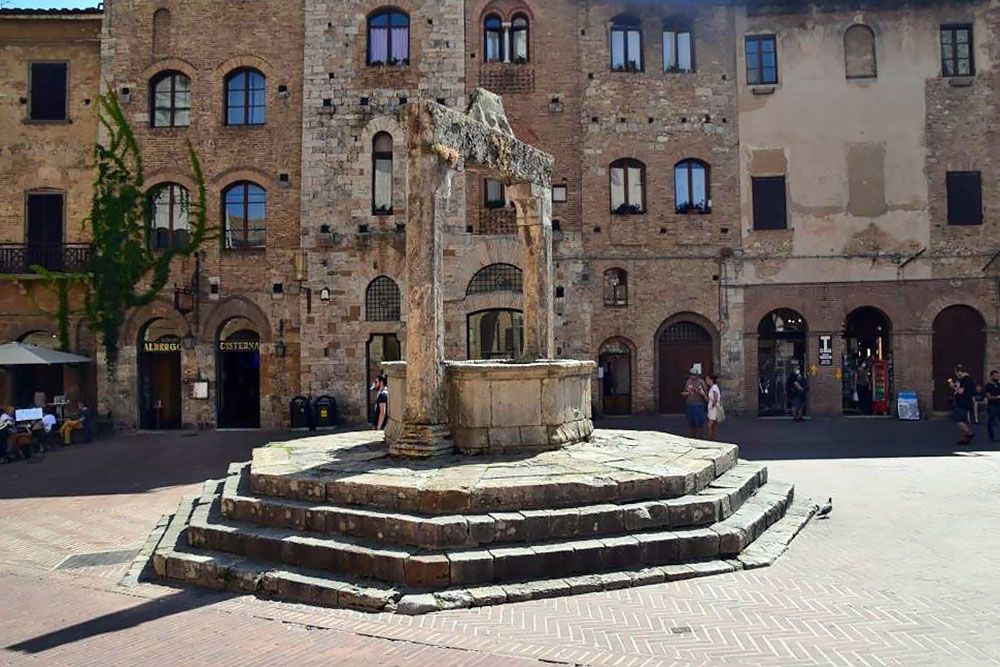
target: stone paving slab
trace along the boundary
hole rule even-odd
[[[360,505],[388,510],[442,515],[447,514],[572,507],[607,502],[632,502],[678,497],[701,491],[737,464],[738,448],[732,445],[697,441],[657,432],[597,430],[591,442],[577,444],[558,450],[531,454],[479,457],[454,455],[426,461],[401,461],[390,458],[380,434],[371,432],[337,433],[277,444],[254,451],[249,484],[255,495],[283,497],[317,503]]]

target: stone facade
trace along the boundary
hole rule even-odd
[[[831,415],[850,412],[850,321],[859,309],[882,316],[881,353],[892,362],[892,390],[917,390],[925,412],[944,371],[933,353],[951,333],[933,324],[951,306],[969,307],[980,318],[975,349],[987,366],[998,359],[996,169],[990,123],[997,95],[995,34],[1000,16],[988,2],[858,3],[827,2],[629,3],[604,0],[405,0],[394,5],[409,17],[409,60],[394,66],[367,66],[367,18],[386,6],[365,0],[306,0],[302,3],[260,3],[241,11],[238,27],[220,3],[118,0],[105,4],[103,75],[117,91],[129,88],[128,113],[139,129],[151,183],[168,179],[188,186],[182,140],[189,137],[203,152],[212,213],[226,184],[245,178],[262,184],[268,192],[268,250],[246,254],[209,248],[201,261],[200,320],[174,312],[171,295],[130,319],[120,383],[100,390],[107,405],[135,405],[137,334],[148,317],[163,316],[183,335],[190,326],[199,340],[195,351],[184,353],[184,377],[215,379],[215,338],[227,312],[245,313],[263,340],[262,392],[263,423],[278,425],[293,394],[332,395],[347,420],[361,422],[369,409],[366,387],[379,362],[403,346],[405,323],[406,162],[401,108],[420,97],[463,109],[467,95],[480,85],[501,94],[515,135],[555,156],[553,216],[556,357],[617,362],[629,375],[619,412],[673,410],[675,375],[687,359],[715,367],[731,410],[785,412],[781,400],[766,407],[763,385],[780,375],[761,351],[785,349],[812,374],[811,412]],[[513,289],[469,290],[475,275],[492,264],[524,266],[512,207],[486,207],[485,173],[471,172],[453,180],[453,201],[443,233],[445,356],[462,360],[470,353],[469,317],[486,310],[523,310],[522,295]],[[67,221],[85,214],[84,180],[68,164],[86,165],[88,143],[59,142],[58,129],[14,124],[23,133],[47,131],[54,144],[36,153],[23,148],[0,195],[5,241],[18,242],[24,189],[77,186]],[[228,128],[219,121],[222,78],[237,66],[254,66],[267,76],[267,126]],[[148,80],[166,68],[191,76],[194,103],[190,128],[148,128]],[[484,62],[484,19],[493,14],[509,27],[515,15],[528,19],[527,62]],[[983,225],[948,225],[947,172],[981,172]],[[638,160],[645,166],[643,213],[610,213],[610,165],[620,159]],[[711,213],[676,212],[674,165],[689,158],[708,165]],[[787,230],[755,230],[752,178],[786,177]],[[942,77],[941,25],[972,25],[974,77]],[[778,64],[776,85],[748,86],[745,36],[774,34]],[[643,34],[641,71],[611,71],[611,32],[628,21]],[[373,209],[374,141],[383,132],[392,137],[392,210]],[[692,34],[693,72],[664,67],[663,28]],[[865,54],[844,49],[852,25],[866,26],[874,40],[875,77],[848,77],[844,67],[866,67]],[[801,339],[762,340],[761,323],[783,308],[801,317]],[[185,424],[215,424],[215,393],[208,400],[184,398]],[[170,30],[185,42],[154,36],[154,10],[170,10]],[[595,412],[613,411],[603,395],[613,383],[593,382]],[[628,280],[607,300],[605,273],[615,268]],[[10,339],[34,327],[26,316],[6,318]],[[176,283],[190,285],[194,262],[177,266]],[[30,311],[10,286],[9,313]],[[283,360],[273,354],[279,338],[288,348]],[[3,74],[24,85],[23,68]],[[223,24],[234,39],[216,39]],[[135,422],[133,411],[125,410],[120,422]]]
[[[47,257],[29,255],[25,250],[29,241],[28,214],[28,195],[49,193],[63,196],[62,241],[76,248],[87,241],[81,221],[88,213],[93,179],[92,147],[97,135],[97,120],[94,114],[99,86],[101,13],[92,11],[53,15],[44,13],[10,11],[0,14],[0,81],[5,82],[0,97],[0,127],[4,128],[0,160],[0,263],[11,276],[25,273],[29,265]],[[51,315],[56,309],[56,296],[46,285],[24,274],[20,280],[0,280],[0,341],[23,340],[26,336],[33,343],[47,337],[53,340],[57,332]],[[67,62],[67,112],[65,121],[32,121],[29,114],[31,63]],[[76,366],[66,368],[61,379],[65,395],[74,403],[80,399],[93,401],[95,390],[95,369]],[[75,352],[94,355],[94,336],[74,317],[70,329],[70,349]],[[0,403],[7,405],[15,400],[12,393],[15,371],[10,368],[0,373]],[[79,307],[78,294],[72,294],[71,305]]]

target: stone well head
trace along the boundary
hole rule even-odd
[[[419,458],[453,453],[501,453],[550,449],[587,440],[592,433],[590,381],[596,366],[593,362],[553,360],[553,285],[551,199],[552,156],[518,140],[511,129],[499,96],[481,89],[475,92],[465,114],[427,100],[409,104],[402,114],[407,135],[407,188],[409,216],[406,239],[406,299],[407,305],[406,362],[386,364],[390,399],[386,438],[392,455]],[[472,168],[488,172],[508,183],[507,193],[516,210],[518,235],[522,252],[524,352],[519,360],[458,362],[444,359],[443,274],[443,230],[453,194],[450,184],[454,175]]]

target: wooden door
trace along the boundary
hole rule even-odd
[[[714,373],[712,341],[708,332],[698,325],[690,322],[678,322],[664,330],[658,343],[659,353],[659,409],[661,413],[675,414],[684,412],[685,401],[682,392],[692,366],[700,363],[703,374]]]
[[[986,345],[985,323],[979,312],[968,306],[957,305],[945,309],[935,318],[933,326],[932,357],[934,387],[933,392],[933,410],[944,411],[951,409],[951,392],[947,384],[947,379],[953,377],[953,370],[956,365],[962,364],[975,382],[981,384],[984,380]]]

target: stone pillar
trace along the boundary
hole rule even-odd
[[[547,187],[523,183],[510,186],[507,190],[508,197],[515,205],[519,235],[523,254],[523,300],[524,346],[523,359],[553,359],[554,346],[553,279],[551,209],[551,190]]]
[[[408,379],[403,408],[403,425],[398,435],[389,438],[390,453],[417,459],[450,452],[453,447],[448,435],[445,393],[443,283],[443,213],[449,197],[452,171],[448,163],[449,156],[431,146],[432,120],[422,107],[414,105],[406,109],[408,218],[406,229],[406,375]]]

